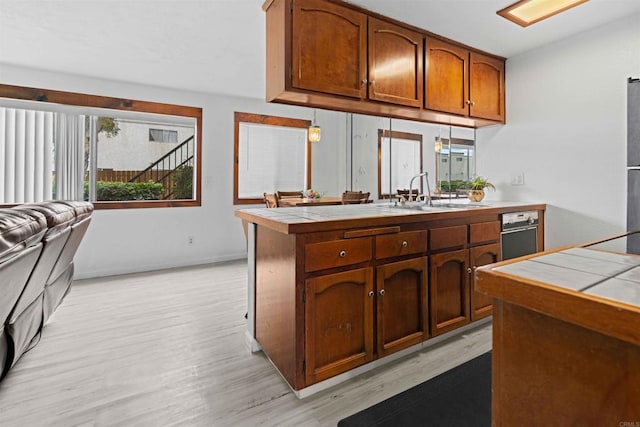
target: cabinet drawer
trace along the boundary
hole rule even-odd
[[[435,250],[448,248],[461,247],[465,246],[467,241],[467,226],[464,225],[449,227],[430,229],[429,248],[431,250]]]
[[[305,271],[309,272],[359,263],[372,259],[372,247],[371,238],[365,238],[348,239],[316,243],[306,245],[305,250]]]
[[[376,236],[376,258],[380,259],[412,254],[414,254],[426,251],[427,233],[426,231],[412,231],[410,232],[403,232],[395,234]]]
[[[500,221],[492,221],[490,222],[486,222],[480,223],[470,224],[470,232],[469,241],[471,244],[487,242],[491,242],[498,241],[500,236],[501,226]]]

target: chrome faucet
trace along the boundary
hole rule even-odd
[[[428,181],[428,173],[427,172],[423,172],[413,176],[410,181],[409,188],[409,202],[411,202],[412,194],[412,187],[414,179],[425,176],[427,178],[426,180],[427,190],[426,197],[428,198],[428,202],[429,206],[433,206],[432,201],[430,194],[430,189]],[[416,195],[416,199],[417,201],[417,197]],[[427,203],[425,200],[425,204]]]

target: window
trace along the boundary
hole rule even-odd
[[[157,142],[170,143],[178,143],[178,132],[174,130],[158,129],[149,129],[149,141]]]
[[[202,110],[197,108],[4,85],[0,85],[0,164],[4,164],[4,173],[0,174],[0,204],[12,204],[34,202],[50,199],[87,200],[95,203],[96,208],[120,208],[194,206],[200,205],[200,159]]]
[[[234,163],[234,204],[248,204],[263,203],[263,193],[274,193],[278,191],[301,191],[311,187],[311,148],[307,132],[311,121],[304,120],[235,112]]]

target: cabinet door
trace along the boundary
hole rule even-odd
[[[505,64],[503,60],[471,52],[470,57],[470,115],[474,117],[487,119],[504,121],[505,115],[504,111],[505,105]]]
[[[377,316],[377,352],[380,357],[421,342],[428,337],[427,272],[427,257],[412,259],[378,266],[376,270]]]
[[[470,322],[470,308],[469,285],[470,274],[468,272],[469,257],[468,250],[458,250],[430,256],[430,301],[431,333],[435,336],[453,330]]]
[[[352,369],[373,359],[373,308],[374,300],[372,268],[363,268],[350,271],[311,278],[306,281],[305,314],[305,357],[306,363],[305,376],[306,386]]]
[[[423,36],[418,33],[378,19],[370,17],[368,25],[368,67],[369,99],[416,107],[422,107],[423,97]]]
[[[468,64],[469,52],[463,48],[431,38],[426,38],[426,48],[427,62],[425,106],[428,109],[468,116],[469,87],[468,82]]]
[[[496,243],[475,247],[470,249],[470,256],[471,270],[473,271],[480,266],[497,262],[501,260],[500,249],[500,244]],[[475,279],[472,273],[471,280],[471,316],[472,322],[492,314],[492,298],[475,291]]]
[[[358,98],[366,98],[366,87],[364,81],[366,77],[366,53],[367,19],[366,15],[330,2],[318,0],[293,0],[292,57],[292,86],[297,88]]]

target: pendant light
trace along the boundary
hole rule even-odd
[[[308,132],[308,138],[310,142],[319,142],[321,139],[321,129],[316,123],[316,111],[314,108],[314,116],[312,125],[309,127]]]

